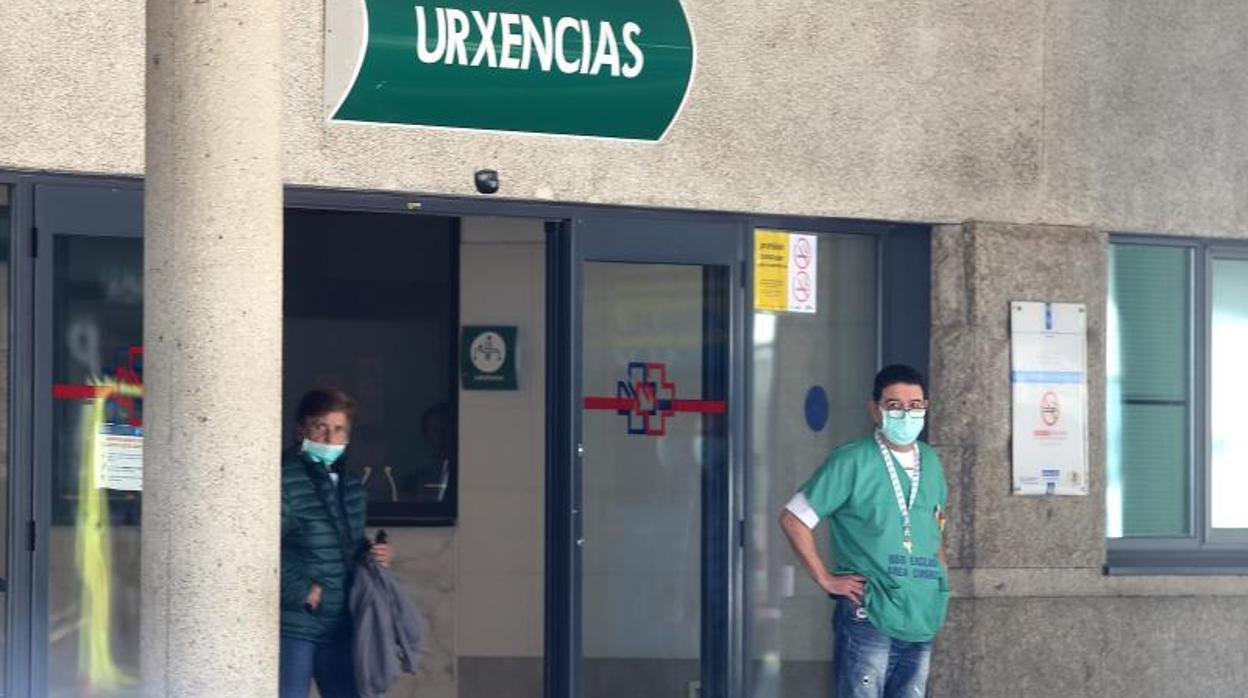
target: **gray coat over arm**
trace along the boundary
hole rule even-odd
[[[388,570],[381,567],[371,555],[364,555],[358,565],[350,595],[350,610],[354,625],[353,656],[357,689],[361,698],[372,698],[383,695],[397,679],[400,672],[414,673],[422,647],[423,626],[418,612],[399,579]]]

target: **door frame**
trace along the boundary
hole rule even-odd
[[[3,690],[5,696],[29,696],[32,657],[31,626],[34,584],[33,569],[34,535],[31,486],[33,449],[34,277],[36,247],[34,215],[34,187],[30,178],[0,174],[0,186],[8,185],[10,194],[11,237],[9,243],[10,282],[9,295],[9,412],[8,428],[9,446],[7,506],[9,515],[4,523],[8,590],[5,596],[6,633]]]
[[[30,510],[33,514],[34,545],[31,562],[29,620],[29,675],[26,684],[31,696],[46,695],[48,670],[50,551],[52,495],[52,452],[53,374],[52,357],[54,352],[53,321],[53,285],[56,239],[63,236],[141,239],[143,228],[143,189],[134,183],[103,183],[99,186],[63,185],[56,183],[36,183],[33,188],[34,239],[36,247],[34,262],[32,400],[33,416],[46,415],[44,419],[33,419],[32,475],[30,482]]]

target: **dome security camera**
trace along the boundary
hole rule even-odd
[[[499,176],[497,171],[488,169],[477,171],[474,176],[474,180],[477,191],[482,194],[492,194],[497,192],[499,188]]]

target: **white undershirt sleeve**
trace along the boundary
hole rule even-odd
[[[785,509],[791,513],[804,523],[811,530],[815,529],[820,521],[820,517],[810,504],[805,495],[799,491],[791,499],[786,505]]]

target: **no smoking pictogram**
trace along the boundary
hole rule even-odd
[[[808,273],[804,271],[800,271],[795,274],[793,282],[793,297],[800,303],[804,303],[808,302],[811,296],[812,288],[811,279]]]
[[[810,266],[813,256],[811,243],[809,239],[805,237],[798,237],[794,246],[794,263],[798,269],[805,270]]]
[[[1045,425],[1051,427],[1056,425],[1060,418],[1060,408],[1057,396],[1054,392],[1049,391],[1043,394],[1040,403],[1041,418]]]

